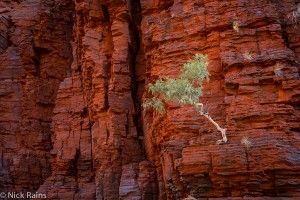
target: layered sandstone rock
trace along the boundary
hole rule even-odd
[[[53,133],[52,168],[52,174],[40,188],[39,192],[45,193],[52,199],[65,199],[71,197],[75,199],[147,199],[156,199],[157,193],[154,168],[144,157],[141,138],[143,134],[139,117],[139,108],[144,77],[143,72],[144,65],[141,52],[138,56],[139,40],[138,27],[140,22],[139,15],[140,11],[137,2],[125,2],[101,1],[94,0],[90,1],[75,2],[74,21],[73,61],[70,76],[61,83],[56,101],[52,126]],[[138,71],[135,63],[138,57],[140,65]]]
[[[297,10],[297,1],[269,1],[163,0],[133,0],[129,1],[117,0],[33,0],[13,1],[0,1],[0,92],[1,96],[0,191],[36,191],[47,194],[48,199],[183,199],[189,195],[196,198],[255,197],[299,197],[300,177],[299,141],[300,123],[299,102],[300,98],[299,58],[300,48],[299,21],[290,18]],[[199,100],[206,105],[211,116],[221,125],[228,129],[228,143],[219,145],[215,143],[221,137],[219,132],[195,110],[189,107],[181,108],[176,105],[168,105],[167,112],[162,114],[152,110],[142,111],[141,102],[151,96],[146,92],[147,84],[166,76],[176,77],[180,73],[181,65],[198,52],[208,54],[209,62],[210,81],[204,84],[204,96]],[[249,145],[240,144],[247,136]],[[238,29],[233,29],[233,23],[238,24]]]
[[[147,82],[153,82],[159,77],[178,75],[181,65],[198,52],[208,54],[211,79],[204,87],[204,96],[199,100],[206,105],[210,114],[221,125],[228,129],[228,144],[216,146],[215,141],[221,137],[219,132],[204,118],[191,108],[179,108],[171,104],[166,113],[162,115],[155,112],[143,112],[145,136],[149,159],[156,163],[159,183],[160,198],[178,199],[190,195],[196,198],[206,197],[263,196],[299,196],[299,107],[300,84],[299,73],[299,24],[294,24],[289,21],[289,14],[298,9],[294,1],[279,2],[266,1],[174,1],[163,4],[153,1],[141,1],[142,9],[142,35],[147,61]],[[249,136],[249,146],[241,144],[242,139]],[[233,25],[237,21],[239,25],[238,31],[233,30]]]
[[[0,152],[1,157],[0,168],[0,185],[1,191],[35,191],[51,173],[49,160],[51,147],[51,137],[50,124],[51,124],[57,91],[60,83],[65,77],[70,66],[72,58],[69,40],[71,39],[72,22],[70,17],[71,13],[69,7],[71,4],[65,1],[46,1],[34,0],[14,1],[6,0],[0,2],[0,78],[1,92],[0,107],[1,111],[0,120],[1,141]]]

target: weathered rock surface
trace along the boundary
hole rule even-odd
[[[299,156],[299,98],[300,94],[299,63],[299,24],[291,23],[289,16],[296,8],[295,1],[276,2],[272,1],[211,1],[171,1],[159,6],[159,2],[151,1],[141,1],[142,9],[142,39],[147,60],[147,83],[152,82],[159,77],[177,75],[183,62],[191,58],[193,54],[200,52],[208,55],[211,79],[204,87],[204,96],[199,100],[207,105],[211,116],[220,124],[228,129],[228,144],[218,146],[214,143],[221,137],[219,132],[204,118],[190,108],[179,108],[171,105],[164,116],[154,112],[143,112],[145,141],[148,152],[147,157],[156,164],[160,197],[167,199],[178,199],[190,195],[196,198],[208,197],[269,196],[288,196],[295,197],[300,195],[299,186],[300,161]],[[241,140],[245,137],[249,137],[250,146],[242,145]],[[238,32],[233,29],[234,21],[239,23]]]
[[[243,197],[262,199],[277,197],[296,198],[300,196],[300,122],[300,79],[299,75],[300,41],[300,18],[292,18],[297,10],[297,0],[267,1],[167,0],[133,0],[129,1],[97,0],[6,0],[0,2],[0,150],[0,191],[36,191],[47,194],[47,199],[104,199],[108,200],[123,199],[183,199],[189,195],[198,199],[219,198],[239,199]],[[209,56],[210,81],[204,84],[204,96],[199,100],[206,105],[211,116],[220,124],[228,129],[228,143],[219,145],[214,144],[222,136],[209,122],[190,107],[181,108],[175,105],[169,105],[166,113],[162,114],[152,110],[142,111],[141,102],[151,96],[146,92],[147,84],[166,76],[177,77],[183,63],[199,52]],[[248,145],[240,143],[248,137]],[[234,30],[233,23],[239,25]]]
[[[139,100],[143,94],[138,95],[138,87],[135,77],[135,61],[138,56],[139,42],[138,28],[140,21],[138,17],[140,12],[134,3],[103,1],[101,5],[97,0],[89,1],[75,2],[74,19],[74,25],[73,60],[70,77],[66,78],[60,85],[58,92],[52,125],[53,135],[52,139],[53,145],[51,167],[52,165],[52,174],[40,188],[38,192],[45,193],[52,199],[65,199],[71,197],[75,199],[157,199],[156,174],[154,169],[150,162],[144,157],[141,136],[143,135],[139,118]],[[144,77],[141,73],[139,80],[143,85]],[[140,68],[144,67],[142,58]]]
[[[0,108],[1,112],[0,117],[0,170],[0,191],[36,191],[39,187],[51,173],[50,168],[51,133],[50,128],[57,91],[60,83],[65,77],[70,66],[72,58],[71,50],[69,42],[72,35],[72,23],[69,10],[70,2],[64,1],[29,0],[19,1],[0,1],[0,85],[1,89]]]

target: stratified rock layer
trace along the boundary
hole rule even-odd
[[[0,1],[0,97],[0,108],[1,112],[0,117],[0,161],[0,191],[36,191],[39,187],[51,173],[50,166],[51,135],[50,126],[52,120],[57,91],[60,83],[66,76],[67,72],[70,67],[72,59],[71,48],[69,42],[72,36],[72,22],[70,17],[72,4],[66,0],[48,1],[44,0],[6,1]]]
[[[245,1],[239,0],[227,1],[205,0],[198,1],[186,0],[134,0],[128,1],[114,0],[26,0],[16,1],[6,0],[0,2],[0,117],[0,191],[35,191],[46,194],[48,199],[104,199],[108,200],[125,199],[182,199],[190,195],[196,198],[257,197],[264,199],[271,197],[288,197],[295,198],[300,196],[300,165],[299,152],[300,113],[299,109],[300,93],[299,63],[300,53],[300,14],[297,15],[297,1]],[[228,128],[228,144],[215,145],[221,136],[214,126],[191,107],[180,108],[176,105],[168,105],[164,114],[152,110],[142,111],[141,102],[152,96],[146,92],[148,84],[166,76],[177,77],[183,64],[192,58],[195,53],[207,54],[209,59],[210,82],[204,83],[204,94],[200,101],[204,103],[210,114],[221,126]]]
[[[228,143],[221,145],[214,144],[221,136],[213,125],[192,108],[179,108],[171,104],[164,115],[151,111],[143,112],[145,141],[148,158],[156,164],[160,198],[178,199],[190,195],[196,198],[206,197],[271,196],[300,196],[299,185],[300,160],[299,155],[299,111],[300,89],[299,66],[299,22],[291,23],[290,16],[298,8],[294,1],[277,2],[271,1],[215,1],[171,1],[161,4],[157,1],[141,1],[143,19],[141,26],[142,39],[147,60],[147,83],[154,82],[158,77],[175,76],[179,74],[181,66],[197,52],[208,54],[209,62],[210,81],[204,85],[204,95],[200,100],[206,107],[211,116],[222,126],[228,129]],[[234,31],[233,24],[238,24]]]
[[[138,18],[139,8],[135,3],[101,1],[94,0],[90,1],[75,2],[74,21],[73,61],[70,76],[61,83],[58,92],[52,125],[53,135],[52,139],[53,143],[52,158],[51,162],[52,174],[40,188],[38,192],[45,193],[51,199],[67,199],[71,197],[75,199],[106,199],[111,200],[120,199],[156,199],[157,193],[155,170],[151,164],[144,156],[142,150],[142,130],[138,115],[140,111],[138,102],[143,94],[137,95],[140,88],[136,83],[140,81],[143,85],[144,77],[142,73],[139,80],[135,79],[135,61],[138,56],[139,44],[138,26],[140,22]],[[141,59],[141,67],[144,67]]]

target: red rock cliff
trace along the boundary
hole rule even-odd
[[[6,0],[0,2],[0,110],[0,138],[0,191],[36,191],[47,194],[47,199],[183,199],[189,195],[198,198],[217,197],[300,197],[300,176],[299,140],[300,126],[300,81],[299,74],[300,42],[300,8],[297,0],[277,1],[227,1],[205,0],[196,1],[148,0],[101,0]],[[141,102],[151,96],[146,91],[147,85],[161,77],[178,75],[183,64],[198,52],[208,54],[209,62],[210,81],[204,84],[204,96],[199,100],[208,106],[210,115],[220,124],[228,129],[228,143],[219,145],[214,144],[221,137],[219,132],[203,117],[190,107],[180,108],[170,104],[165,114],[141,110]],[[249,145],[242,144],[246,137]]]

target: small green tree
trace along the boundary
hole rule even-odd
[[[149,108],[153,108],[161,112],[165,112],[164,104],[173,101],[178,102],[180,106],[191,105],[198,110],[200,114],[205,117],[220,131],[222,135],[222,139],[217,141],[217,145],[223,142],[227,143],[226,129],[221,127],[210,117],[209,113],[205,111],[202,103],[199,103],[199,97],[202,96],[202,84],[203,80],[209,80],[209,73],[207,69],[208,62],[206,56],[202,54],[196,54],[193,60],[189,60],[186,64],[184,64],[179,77],[175,79],[167,77],[163,79],[158,80],[153,84],[149,84],[148,90],[153,96],[152,98],[147,100],[142,104],[145,109]]]

